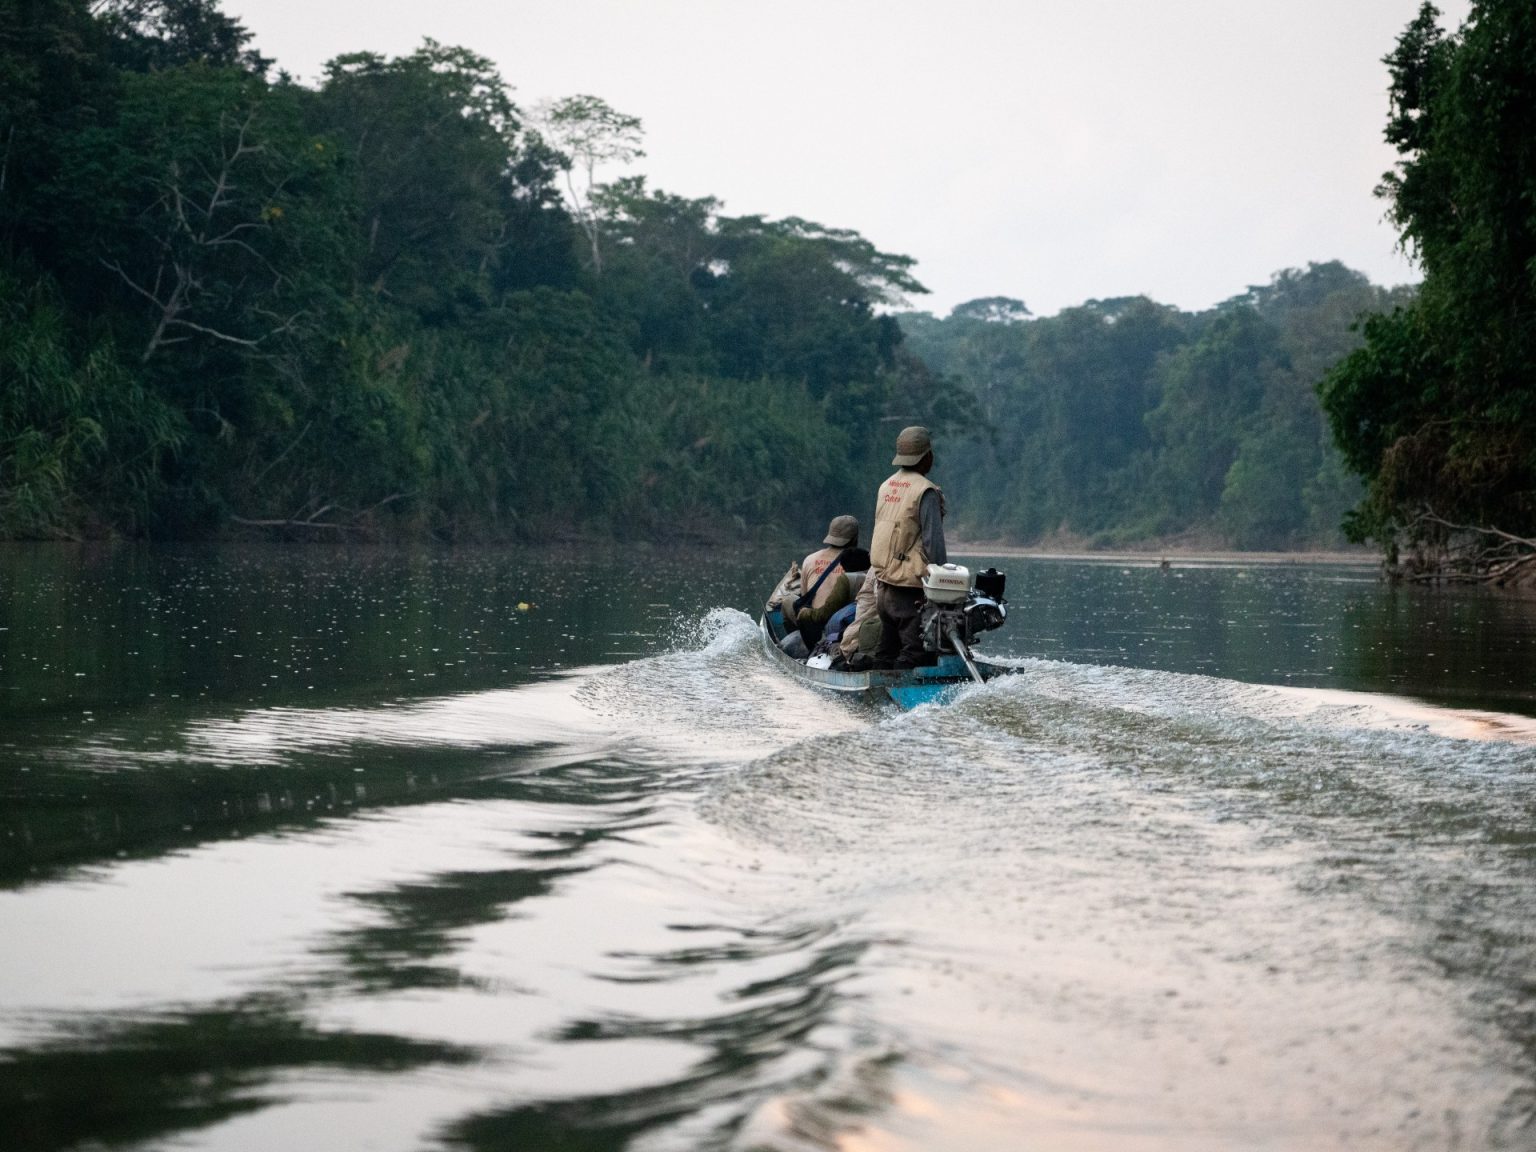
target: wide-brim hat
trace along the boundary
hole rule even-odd
[[[846,547],[855,541],[858,537],[860,527],[856,518],[851,515],[840,515],[833,518],[829,525],[828,531],[823,543],[827,545]]]
[[[896,443],[896,454],[892,461],[893,466],[911,467],[918,464],[931,450],[931,437],[928,429],[923,426],[909,426],[899,433]]]

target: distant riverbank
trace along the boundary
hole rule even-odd
[[[1379,554],[1371,550],[1279,552],[1208,549],[1132,551],[1063,550],[993,543],[956,542],[947,548],[955,556],[986,556],[1013,557],[1076,562],[1125,564],[1148,567],[1197,567],[1247,565],[1327,565],[1377,567],[1381,563]]]

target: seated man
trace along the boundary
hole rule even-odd
[[[870,563],[868,550],[851,546],[843,551],[839,563],[840,571],[828,576],[822,591],[830,590],[822,604],[801,608],[797,619],[800,630],[809,648],[815,649],[832,619],[853,607],[855,598],[867,575]]]
[[[838,584],[838,578],[844,575],[845,550],[852,548],[858,543],[859,523],[851,514],[833,517],[823,542],[824,547],[808,555],[801,565],[801,595],[792,607],[791,619],[800,630],[807,649],[814,648],[827,619],[837,610],[852,600],[852,592],[845,578]]]
[[[841,666],[851,671],[865,671],[873,668],[873,656],[879,645],[882,626],[876,607],[877,582],[871,570],[855,595],[855,612],[853,618],[843,629],[839,642]]]

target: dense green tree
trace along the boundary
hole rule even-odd
[[[1350,523],[1355,536],[1434,550],[1444,543],[1447,521],[1536,536],[1536,264],[1536,135],[1536,9],[1522,0],[1474,0],[1467,20],[1454,36],[1441,32],[1438,10],[1426,3],[1386,60],[1392,75],[1391,110],[1385,134],[1401,158],[1380,186],[1407,248],[1423,268],[1423,285],[1415,299],[1364,325],[1365,344],[1328,376],[1321,395],[1346,461],[1368,484],[1367,497]]]
[[[26,248],[50,263],[61,234],[46,190],[58,162],[56,144],[70,133],[95,122],[104,104],[111,101],[116,76],[102,55],[108,40],[91,16],[84,0],[14,0],[0,5],[0,241],[7,249]]]
[[[941,377],[960,380],[979,404],[979,417],[995,428],[1005,420],[1005,409],[1016,401],[1017,385],[1028,371],[1031,328],[1013,321],[996,322],[978,317],[960,305],[942,322],[925,313],[901,313],[900,320],[907,346]]]
[[[249,46],[253,35],[238,21],[220,11],[216,0],[98,0],[93,9],[109,40],[109,57],[116,66],[137,71],[150,71],[195,64],[218,68],[241,68],[261,75],[272,63]]]
[[[298,307],[291,290],[306,261],[318,254],[305,248],[315,237],[306,227],[330,165],[324,143],[306,136],[293,99],[242,71],[194,65],[125,76],[113,118],[99,126],[75,134],[61,148],[61,162],[52,186],[57,211],[80,221],[78,259],[96,265],[121,296],[124,313],[136,316],[140,358],[147,363],[172,350],[222,344],[253,349],[264,347],[293,325]],[[179,370],[203,365],[203,358],[178,357]]]
[[[972,319],[990,323],[1015,323],[1032,315],[1024,302],[1010,297],[994,296],[966,301],[954,307],[951,312],[951,318]]]
[[[707,331],[709,319],[699,284],[709,281],[720,243],[718,225],[721,203],[713,197],[692,199],[646,189],[644,177],[625,177],[599,189],[594,200],[608,238],[608,265],[597,291],[617,323],[623,326],[636,354],[648,365],[661,371],[712,372],[719,367]]]
[[[1251,308],[1237,308],[1218,317],[1201,339],[1181,349],[1161,367],[1161,401],[1146,417],[1160,447],[1157,506],[1190,519],[1209,516],[1218,509],[1229,472],[1244,441],[1255,433],[1265,395],[1289,368],[1276,329]]]
[[[1301,378],[1284,355],[1277,352],[1261,367],[1263,390],[1253,411],[1237,413],[1236,433],[1224,447],[1229,454],[1213,519],[1226,540],[1238,548],[1291,548],[1311,540],[1328,542],[1329,533],[1311,535],[1316,529],[1306,501],[1321,497],[1318,474],[1322,464],[1319,417],[1312,383]],[[1200,506],[1201,517],[1209,516],[1210,508]]]
[[[1153,371],[1162,355],[1185,339],[1185,323],[1175,311],[1142,298],[1092,302],[1045,319],[999,323],[959,311],[942,323],[956,339],[945,352],[941,335],[914,325],[913,349],[965,383],[980,403],[971,446],[949,465],[957,504],[977,532],[1031,539],[1053,534],[1093,537],[1126,528],[1130,496],[1142,490],[1150,440],[1144,417],[1158,399]]]
[[[563,128],[532,132],[489,60],[431,42],[401,58],[360,53],[334,59],[317,88],[272,78],[244,28],[210,0],[16,0],[0,19],[0,536],[211,535],[232,530],[330,534],[345,526],[447,538],[605,533],[713,537],[776,526],[804,534],[838,511],[863,509],[888,464],[893,431],[919,421],[938,430],[956,529],[1028,540],[1054,534],[1105,543],[1187,532],[1261,546],[1312,541],[1350,492],[1336,455],[1327,449],[1310,382],[1352,346],[1348,324],[1382,295],[1338,264],[1288,272],[1200,317],[1138,298],[1094,301],[1040,320],[1012,296],[973,299],[942,319],[893,311],[922,290],[908,257],[883,251],[858,233],[791,218],[730,217],[717,199],[655,192],[636,174],[597,184],[599,165],[637,157],[640,125],[590,96],[563,102]]]
[[[490,269],[492,296],[498,299],[510,293],[548,285],[568,289],[577,287],[581,278],[575,252],[576,226],[564,209],[553,175],[559,168],[559,156],[535,134],[525,133],[519,139],[519,146],[506,178],[500,182],[501,224]]]
[[[361,253],[356,270],[360,288],[443,324],[486,304],[492,282],[491,271],[507,238],[507,206],[521,191],[511,184],[515,173],[527,181],[535,198],[543,197],[551,172],[518,170],[520,118],[503,80],[489,61],[466,50],[429,42],[409,56],[389,60],[369,52],[342,56],[329,63],[316,106],[317,125],[335,137],[347,158],[357,212]]]
[[[0,266],[0,536],[71,537],[107,524],[131,531],[144,527],[161,492],[160,464],[183,443],[187,431],[179,413],[145,388],[130,364],[122,363],[107,332],[87,330],[83,340],[71,331],[64,304],[52,280],[30,268]]]
[[[1336,262],[1287,271],[1202,315],[1185,315],[1142,298],[1097,300],[1048,318],[999,323],[960,309],[941,322],[921,313],[901,316],[910,347],[931,365],[963,382],[979,401],[982,428],[946,472],[964,532],[1031,540],[1051,537],[1107,545],[1178,536],[1234,546],[1276,548],[1335,544],[1340,512],[1358,497],[1358,486],[1344,473],[1312,388],[1319,377],[1360,341],[1352,326],[1361,314],[1378,311],[1396,299]]]
[[[894,351],[901,338],[898,324],[876,311],[878,305],[898,301],[906,294],[926,291],[910,274],[911,259],[884,253],[852,231],[830,229],[796,218],[774,222],[756,216],[720,220],[716,261],[701,274],[701,291],[712,318],[710,333],[723,372],[740,379],[773,376],[803,381],[816,399],[826,397],[853,383],[872,380],[893,363]]]

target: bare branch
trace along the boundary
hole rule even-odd
[[[333,510],[344,510],[338,505],[330,501],[306,516],[302,507],[291,517],[284,519],[259,519],[230,515],[233,522],[246,526],[266,528],[296,528],[339,531],[356,530],[361,527],[362,521],[373,512],[394,502],[412,497],[415,492],[402,492],[389,495],[367,508],[352,514],[350,519],[345,521],[326,521],[319,518]]]
[[[1409,559],[1391,570],[1392,577],[1415,583],[1489,583],[1504,584],[1521,577],[1527,568],[1536,567],[1536,541],[1492,526],[1459,523],[1440,516],[1426,506],[1406,524],[1413,546]],[[1441,530],[1427,539],[1420,534],[1428,527]]]
[[[357,514],[356,520],[360,520],[375,511],[397,501],[410,498],[416,494],[413,492],[393,493]]]
[[[307,422],[297,435],[282,452],[265,466],[250,483],[253,488],[299,444],[312,426],[313,420]]]
[[[1419,521],[1433,523],[1452,531],[1471,533],[1493,536],[1509,542],[1514,545],[1536,551],[1536,539],[1521,537],[1490,526],[1458,524],[1444,519],[1426,510],[1415,519]]]
[[[234,225],[222,234],[207,239],[204,243],[209,246],[215,246],[235,242],[234,238],[238,233],[250,230],[265,230],[265,225],[250,221],[246,221]]]
[[[277,268],[261,253],[243,241],[236,238],[219,238],[205,242],[204,246],[209,248],[222,247],[237,247],[243,250],[264,266],[276,279],[276,283],[281,283],[284,278]]]
[[[156,293],[144,288],[132,279],[117,262],[111,262],[102,258],[101,262],[104,267],[115,272],[129,288],[148,299],[161,308],[165,306]],[[155,288],[158,289],[158,281]]]
[[[169,318],[166,323],[172,325],[188,328],[222,341],[247,347],[257,347],[263,338],[252,339],[234,336],[203,325],[179,318]]]
[[[169,190],[174,204],[175,215],[183,231],[188,234],[192,234],[192,227],[186,216],[186,200],[182,193],[179,180],[179,175],[173,170],[173,175],[178,176],[177,181],[171,185]]]
[[[247,526],[269,528],[299,528],[329,530],[347,530],[352,525],[328,522],[316,522],[308,520],[278,519],[251,519],[231,514],[230,519],[235,523]]]

